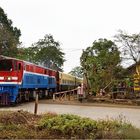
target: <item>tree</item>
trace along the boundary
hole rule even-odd
[[[4,11],[0,6],[0,55],[11,56],[13,57],[14,56],[15,58],[18,53],[18,49],[17,48],[20,43],[19,38],[21,35],[21,31],[15,27],[12,26],[12,22],[11,20],[7,18],[7,16],[4,12]]]
[[[121,47],[123,54],[125,57],[124,59],[128,59],[126,60],[130,59],[134,61],[136,63],[138,63],[140,60],[140,33],[138,34],[130,34],[130,35],[125,32],[121,30],[119,30],[119,34],[115,35],[116,41],[117,42],[121,43]]]
[[[102,39],[97,40],[99,41],[94,41],[91,47],[88,47],[83,53],[80,59],[81,59],[81,64],[84,70],[84,73],[90,88],[94,91],[98,91],[100,88],[104,88],[110,81],[114,79],[114,72],[117,66],[119,65],[120,61],[120,52],[119,52],[117,47],[114,42],[110,41],[112,40]]]
[[[70,74],[77,77],[82,78],[83,78],[83,72],[82,67],[78,66],[74,68],[68,73]]]
[[[55,41],[52,35],[45,35],[44,39],[40,39],[37,43],[34,43],[31,47],[27,48],[20,48],[20,53],[19,58],[23,58],[23,59],[34,63],[43,65],[49,68],[62,71],[62,66],[65,60],[64,59],[64,53],[61,51],[60,44],[59,42]]]
[[[26,48],[24,47],[19,47],[18,49],[18,53],[17,58],[28,61],[34,63],[38,64],[35,58],[38,51],[38,48],[36,47],[32,47],[34,46]]]

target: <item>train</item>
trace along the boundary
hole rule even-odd
[[[81,84],[83,80],[82,79],[68,74],[45,67],[38,65],[22,60],[10,57],[2,56],[1,54],[0,59],[0,104],[2,105],[6,105],[19,103],[24,100],[28,101],[35,98],[37,91],[40,99],[41,98],[47,97],[53,95],[53,93],[61,91],[68,90],[75,88],[80,84]]]

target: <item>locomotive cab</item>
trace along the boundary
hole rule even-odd
[[[0,104],[2,105],[6,105],[10,103],[15,103],[17,95],[18,95],[19,86],[21,85],[23,73],[23,62],[18,60],[12,59],[0,59]]]
[[[0,84],[4,84],[5,83],[1,83],[2,82],[7,82],[8,85],[8,83],[11,84],[10,82],[21,82],[21,80],[23,72],[22,62],[16,60],[8,59],[4,59],[0,60],[0,80]]]

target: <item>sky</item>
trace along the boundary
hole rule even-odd
[[[63,67],[65,72],[69,72],[75,67],[80,65],[80,57],[82,53],[82,50],[92,45],[92,43],[100,38],[105,38],[113,40],[113,36],[118,33],[119,29],[127,31],[129,33],[140,33],[140,0],[0,0],[0,7],[2,7],[7,15],[9,19],[13,20],[13,26],[14,26],[20,29],[22,34],[20,40],[23,44],[23,46],[27,47],[31,46],[31,44],[36,42],[40,39],[44,38],[45,34],[49,34],[53,35],[54,39],[60,42],[60,46],[65,55],[66,62],[65,62]]]

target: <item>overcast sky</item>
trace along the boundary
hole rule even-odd
[[[64,71],[68,72],[74,67],[79,65],[79,59],[82,53],[82,49],[85,49],[92,44],[93,41],[102,38],[113,39],[114,34],[117,34],[117,30],[121,29],[126,31],[129,33],[139,33],[140,29],[140,0],[0,0],[0,5],[4,10],[7,14],[9,19],[13,20],[13,25],[17,27],[21,30],[22,35],[21,40],[24,46],[29,47],[33,43],[44,37],[45,34],[52,34],[55,40],[60,42],[62,50],[66,53],[65,58],[67,60],[64,64]]]

